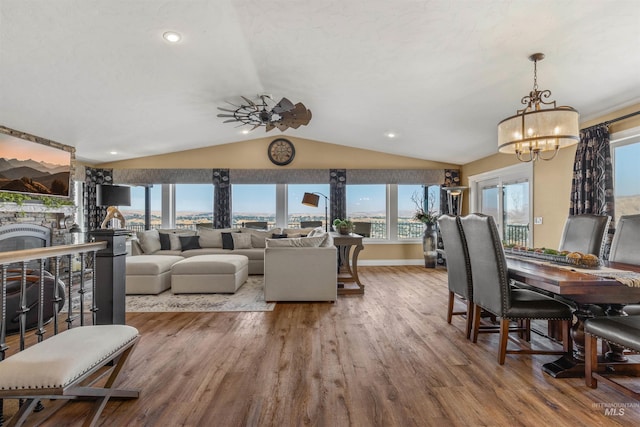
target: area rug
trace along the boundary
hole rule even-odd
[[[233,294],[183,294],[175,295],[168,290],[158,295],[127,295],[126,300],[126,312],[237,312],[260,311],[273,311],[276,303],[268,303],[264,300],[263,281],[263,276],[249,276],[248,280]]]

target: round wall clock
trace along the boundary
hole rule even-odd
[[[279,138],[272,141],[269,146],[267,154],[271,162],[279,166],[283,166],[288,164],[292,162],[294,158],[295,154],[295,148],[293,143],[286,139],[282,138]]]

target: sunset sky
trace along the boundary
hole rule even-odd
[[[11,159],[26,160],[31,159],[37,161],[43,161],[52,164],[63,166],[68,166],[70,163],[70,153],[66,151],[50,147],[40,144],[6,135],[0,134],[0,158]]]

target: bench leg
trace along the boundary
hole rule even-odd
[[[585,383],[587,387],[593,388],[597,388],[597,380],[593,377],[592,373],[597,371],[598,368],[597,339],[595,336],[589,334],[585,334]]]
[[[39,402],[40,398],[30,398],[32,399],[27,399],[16,414],[14,414],[6,425],[6,427],[21,426],[23,425],[27,418],[33,411]]]

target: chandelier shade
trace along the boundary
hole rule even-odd
[[[529,95],[522,98],[521,103],[527,105],[524,109],[518,110],[516,114],[501,121],[498,125],[498,152],[515,154],[519,161],[526,162],[540,160],[550,160],[555,157],[559,149],[576,143],[579,139],[579,112],[573,108],[566,106],[557,107],[555,101],[544,101],[552,95],[549,90],[539,91],[537,85],[537,61],[544,58],[543,54],[537,53],[528,58],[534,62],[534,86]],[[552,152],[545,156],[543,152]],[[548,109],[543,107],[549,105]]]

